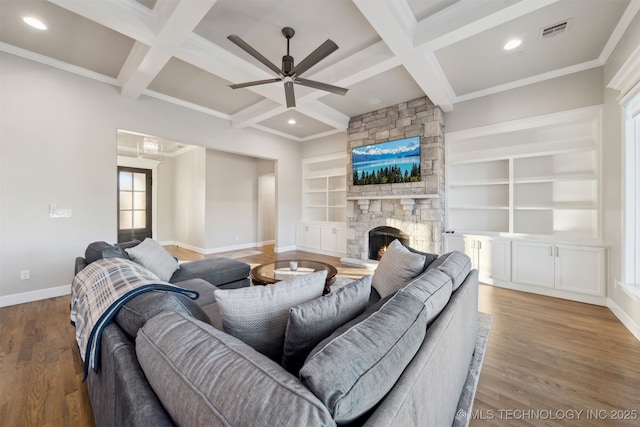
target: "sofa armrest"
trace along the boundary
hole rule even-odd
[[[83,257],[76,257],[75,261],[74,270],[74,276],[76,275],[83,269],[88,265],[86,259]]]
[[[149,384],[138,362],[133,343],[116,324],[111,324],[104,330],[101,346],[101,366],[98,374],[90,369],[87,381],[94,418],[97,427],[106,426],[157,427],[175,425]]]

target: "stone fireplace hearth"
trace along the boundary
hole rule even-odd
[[[347,148],[349,161],[347,165],[347,226],[349,230],[347,245],[347,257],[343,258],[343,262],[359,265],[367,265],[371,259],[369,251],[370,240],[369,231],[379,227],[391,227],[399,230],[409,236],[406,244],[418,250],[433,253],[441,253],[441,235],[443,230],[444,210],[444,157],[443,114],[439,107],[433,105],[428,98],[424,97],[352,118],[349,124],[347,139]],[[362,185],[353,185],[353,175],[350,155],[352,148],[415,136],[421,136],[421,182]]]

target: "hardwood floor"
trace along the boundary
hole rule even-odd
[[[638,426],[640,420],[640,344],[607,308],[480,285],[479,310],[495,315],[470,423],[471,427],[500,426]],[[0,426],[94,426],[86,385],[82,381],[82,369],[73,329],[69,322],[69,296],[0,308],[1,337],[0,343]],[[297,251],[275,254],[272,246],[260,248],[260,254],[236,258],[254,266],[277,259],[301,258],[325,261],[336,266],[340,275],[358,278],[369,271],[342,264],[337,258]],[[169,247],[170,252],[183,261],[199,259],[203,256],[181,248]],[[234,257],[248,253],[244,250],[208,256],[228,255]],[[616,416],[636,419],[613,420]]]

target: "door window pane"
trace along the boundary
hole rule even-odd
[[[120,211],[119,220],[119,228],[122,230],[129,230],[132,228],[133,218],[132,211]]]
[[[133,190],[136,191],[142,191],[142,192],[146,191],[146,177],[144,173],[133,173]]]
[[[142,210],[146,208],[146,192],[134,192],[133,195],[133,204],[132,208],[138,210]],[[131,207],[127,208],[122,207],[122,203],[121,205],[121,209],[131,209]]]
[[[134,211],[133,214],[133,227],[137,229],[146,227],[146,213],[143,209],[142,211]]]
[[[120,172],[119,175],[119,180],[120,190],[130,191],[133,190],[133,174],[129,172]]]
[[[133,208],[133,200],[132,198],[134,193],[133,193],[129,191],[121,191],[120,194],[120,209],[123,210],[129,210]]]

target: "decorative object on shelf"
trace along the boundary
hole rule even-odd
[[[334,52],[338,47],[334,42],[328,39],[300,63],[294,67],[294,59],[289,53],[289,42],[296,32],[291,27],[286,27],[282,29],[282,33],[287,40],[287,51],[286,55],[282,57],[282,68],[280,69],[237,35],[231,35],[226,37],[232,42],[248,53],[268,68],[275,72],[280,77],[264,80],[255,81],[239,84],[235,84],[228,86],[233,89],[284,81],[285,95],[287,108],[295,107],[294,83],[344,96],[348,90],[343,88],[311,80],[300,78],[300,75]]]

